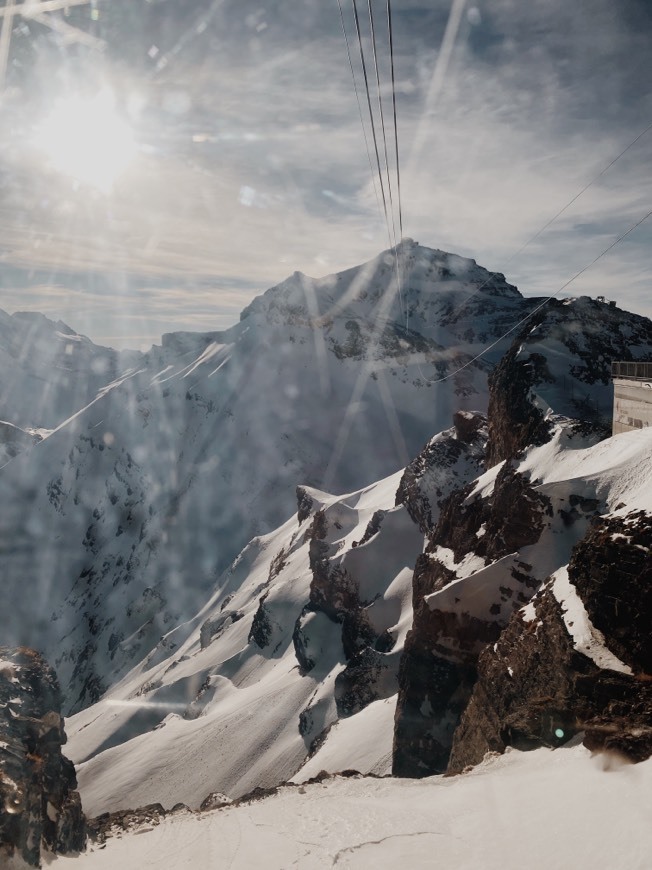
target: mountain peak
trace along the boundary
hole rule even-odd
[[[404,238],[395,247],[387,249],[363,264],[319,278],[314,278],[297,271],[280,283],[254,299],[241,313],[241,321],[252,316],[260,316],[267,322],[292,324],[300,321],[314,325],[330,324],[335,318],[390,322],[411,326],[423,333],[432,333],[443,319],[458,319],[458,313],[473,300],[471,309],[461,312],[465,319],[478,313],[478,305],[485,310],[489,300],[495,300],[498,305],[522,303],[523,298],[515,286],[508,283],[502,273],[492,273],[477,264],[475,260],[442,250],[425,247],[410,238]]]

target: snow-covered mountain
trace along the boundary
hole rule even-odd
[[[433,439],[406,472],[342,498],[300,488],[298,514],[273,534],[253,540],[221,579],[213,597],[195,619],[167,634],[156,650],[96,704],[69,720],[70,752],[76,762],[84,803],[90,814],[158,801],[169,807],[180,801],[195,807],[212,791],[236,797],[254,788],[350,768],[366,773],[416,775],[445,771],[456,739],[456,770],[464,753],[472,764],[500,745],[490,739],[488,726],[477,726],[489,743],[471,752],[458,726],[474,690],[479,655],[506,657],[499,640],[507,625],[518,638],[538,619],[530,601],[545,597],[549,576],[565,571],[598,514],[626,518],[638,509],[652,513],[652,436],[646,431],[617,436],[592,446],[570,426],[559,422],[548,445],[529,450],[517,465],[502,464],[478,476],[487,434],[478,420],[473,439],[460,426]],[[602,673],[617,670],[640,704],[642,684],[635,675],[648,664],[623,665],[585,611],[586,592],[574,592],[566,579],[556,595],[565,608],[572,598],[577,628],[568,630],[568,648]],[[537,744],[559,745],[579,729],[568,726],[575,701],[569,694],[541,708],[551,717]],[[548,671],[570,672],[554,651],[548,654]],[[546,635],[539,631],[530,656],[543,658]],[[420,526],[430,525],[425,554]],[[599,593],[586,611],[601,610]],[[508,682],[516,679],[508,664],[502,663]],[[533,679],[531,665],[520,680]],[[616,618],[611,632],[623,632]]]
[[[457,408],[487,409],[486,363],[473,364],[447,381],[437,381],[468,358],[469,351],[532,305],[499,276],[492,276],[474,262],[406,242],[399,247],[403,292],[398,296],[392,257],[386,252],[362,267],[317,281],[297,274],[256,300],[243,312],[241,323],[223,333],[164,335],[163,344],[103,388],[100,394],[35,447],[11,461],[0,474],[0,497],[5,507],[0,522],[5,546],[2,568],[17,610],[3,617],[1,630],[8,643],[30,643],[46,650],[59,671],[69,705],[76,709],[94,700],[156,644],[161,636],[200,609],[221,573],[254,535],[272,530],[292,514],[297,482],[342,493],[355,490],[403,467],[433,433],[448,427]]]
[[[370,487],[338,498],[306,487],[298,488],[298,513],[273,533],[253,539],[219,580],[213,597],[194,619],[167,634],[152,653],[98,703],[69,720],[70,751],[78,767],[88,813],[159,801],[170,807],[179,800],[195,807],[211,791],[237,796],[257,786],[271,786],[293,777],[350,767],[383,774],[391,770],[392,732],[399,664],[405,636],[411,624],[412,569],[423,545],[423,535],[403,504],[395,502],[402,475],[401,471]],[[423,493],[467,482],[479,473],[486,429],[463,441],[455,427],[430,441],[427,450],[439,457],[435,480],[420,475]],[[200,778],[189,775],[188,756]],[[372,732],[378,740],[361,739]]]
[[[391,251],[362,266],[316,281],[298,273],[252,302],[234,328],[221,333],[173,334],[99,391],[93,398],[43,440],[8,463],[0,475],[3,573],[16,609],[0,618],[6,642],[36,644],[54,660],[73,710],[94,701],[174,628],[200,610],[221,574],[252,537],[269,532],[293,514],[297,483],[337,493],[354,491],[404,467],[433,434],[449,428],[454,411],[488,409],[487,371],[501,359],[503,388],[495,392],[494,431],[490,449],[502,459],[539,427],[549,405],[559,413],[605,421],[609,401],[608,364],[611,357],[643,356],[652,346],[652,328],[648,320],[586,298],[550,303],[525,324],[509,352],[511,334],[491,349],[489,356],[458,370],[474,355],[539,305],[522,297],[515,288],[468,260],[405,240],[398,248],[401,282],[399,293]],[[97,353],[81,339],[67,343],[90,355]],[[534,390],[536,406],[525,400]]]
[[[415,776],[466,771],[490,752],[566,745],[575,735],[589,747],[639,761],[652,754],[652,647],[648,630],[652,611],[652,434],[649,429],[608,438],[610,360],[652,356],[652,322],[585,297],[540,305],[471,262],[408,242],[400,245],[401,295],[387,253],[358,269],[317,281],[296,274],[245,308],[239,325],[222,333],[170,335],[62,425],[6,464],[0,475],[5,564],[9,583],[47,591],[56,610],[50,622],[36,595],[18,597],[19,620],[29,614],[39,646],[50,647],[76,713],[67,724],[85,810],[89,815],[152,803],[209,808],[292,779],[303,795],[330,770]],[[181,829],[191,816],[153,808],[133,817]],[[491,349],[490,361],[463,362],[514,325],[517,329]],[[335,854],[339,863],[359,847],[345,844]]]

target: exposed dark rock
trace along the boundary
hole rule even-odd
[[[257,787],[233,801],[232,805],[237,807],[243,804],[249,804],[266,798],[278,794],[280,786],[275,786],[271,787]]]
[[[265,603],[268,593],[266,593],[259,599],[259,606],[255,614],[248,638],[249,642],[255,642],[259,648],[264,649],[269,645],[273,632],[273,628],[267,608],[265,607]]]
[[[486,644],[496,642],[514,610],[530,599],[537,584],[529,574],[530,567],[523,562],[515,570],[505,566],[504,581],[496,583],[493,599],[487,598],[485,610],[475,614],[470,613],[464,600],[453,596],[441,603],[441,599],[427,601],[425,597],[444,590],[458,576],[436,557],[439,546],[453,551],[456,563],[469,554],[480,556],[489,564],[538,540],[543,529],[545,515],[551,512],[549,500],[536,492],[525,477],[506,464],[498,473],[491,498],[478,497],[468,502],[471,487],[454,492],[443,504],[439,521],[424,554],[416,562],[413,584],[413,626],[407,636],[399,672],[399,691],[395,721],[393,773],[402,776],[423,776],[442,772],[446,769],[455,729],[470,697],[475,680],[478,656]]]
[[[320,509],[314,513],[312,522],[304,534],[304,541],[321,540],[323,541],[326,536],[327,527],[327,523],[324,510]]]
[[[308,652],[306,640],[303,631],[302,621],[307,612],[307,608],[305,608],[297,619],[294,626],[292,638],[295,653],[299,666],[300,671],[303,675],[309,673],[315,666],[316,662]]]
[[[173,809],[168,811],[159,803],[154,803],[133,810],[129,809],[103,814],[95,818],[88,820],[88,830],[89,836],[94,842],[102,844],[112,837],[136,828],[147,826],[151,828],[159,825],[162,820],[167,816],[180,811],[193,812],[183,804],[177,804]]]
[[[635,763],[645,760],[652,756],[652,688],[648,683],[639,687],[639,698],[631,697],[624,701],[617,699],[610,701],[602,712],[584,722],[584,745],[593,751],[601,751],[614,752]]]
[[[380,649],[379,643],[383,644],[387,642],[386,634],[379,636],[377,632],[371,625],[363,608],[358,605],[352,612],[342,614],[342,645],[347,662],[359,655],[364,649],[376,647]]]
[[[612,517],[597,520],[587,536],[575,549],[569,569],[592,622],[605,636],[608,647],[637,673],[646,673],[652,677],[652,568],[652,517],[643,511],[624,517]]]
[[[304,522],[310,515],[313,505],[313,500],[302,486],[297,486],[296,491],[298,509],[297,510],[297,517],[300,524]]]
[[[232,800],[222,793],[218,792],[213,792],[204,799],[200,805],[200,810],[203,811],[219,809],[231,804]]]
[[[321,541],[313,540],[310,546],[309,557],[313,576],[310,588],[310,608],[324,613],[335,621],[341,621],[345,614],[350,614],[359,609],[360,605],[357,585],[348,572],[336,565],[332,565],[329,559],[330,549],[329,545]]]
[[[490,562],[530,544],[534,544],[539,539],[543,526],[543,514],[552,512],[549,500],[535,490],[526,478],[506,463],[498,474],[491,500],[483,500],[479,495],[468,501],[473,485],[453,492],[444,503],[438,523],[426,552],[432,552],[438,545],[452,549],[456,561],[461,561],[467,554],[472,552]]]
[[[379,532],[381,524],[386,512],[382,510],[376,510],[373,515],[367,526],[363,535],[359,542],[352,542],[354,547],[362,545],[369,541],[375,535]]]
[[[391,668],[386,656],[376,650],[366,647],[349,659],[345,669],[338,674],[335,681],[335,700],[339,718],[347,717],[359,712],[375,700],[389,697],[396,692],[397,683],[395,670]]]
[[[487,421],[485,416],[477,412],[461,411],[456,411],[453,416],[454,428],[458,440],[464,444],[469,445],[473,444],[479,440],[482,436],[482,430],[486,425]]]
[[[460,665],[433,654],[424,643],[417,643],[418,633],[412,636],[409,632],[399,671],[399,693],[395,721],[392,774],[399,776],[421,777],[444,771],[447,764],[455,726],[465,707],[474,681],[474,673]]]
[[[61,693],[55,673],[40,655],[33,650],[22,648],[16,650],[0,647],[0,744],[3,748],[0,757],[0,866],[14,854],[30,866],[40,867],[41,855],[46,852],[62,854],[82,851],[85,847],[86,829],[73,764],[62,755],[61,747],[66,741],[61,712]]]
[[[207,620],[202,625],[200,631],[200,641],[201,649],[204,649],[229,626],[243,618],[245,614],[241,611],[229,610],[216,618]]]
[[[268,574],[267,583],[268,585],[272,583],[275,578],[279,575],[287,563],[288,554],[283,546],[272,560],[270,566]]]
[[[525,358],[521,352],[521,339],[517,338],[489,377],[489,404],[488,408],[489,430],[489,441],[487,447],[487,467],[490,468],[502,461],[515,458],[528,446],[546,443],[550,436],[550,426],[541,410],[532,402],[531,391],[538,382],[554,380],[547,369],[545,357],[538,353],[532,353]]]
[[[560,745],[578,732],[585,731],[585,745],[592,749],[614,750],[636,762],[652,755],[652,679],[649,675],[651,578],[649,573],[652,518],[642,513],[623,518],[610,517],[596,521],[584,540],[575,547],[569,567],[569,577],[581,599],[594,627],[603,633],[605,646],[633,670],[632,674],[601,667],[575,647],[551,583],[533,600],[528,621],[517,611],[495,645],[487,647],[480,657],[477,682],[454,738],[448,771],[457,772],[482,760],[487,751],[502,751],[509,745],[522,749]]]
[[[386,656],[396,642],[388,630],[379,631],[372,626],[365,607],[371,603],[361,600],[357,580],[337,561],[338,549],[327,542],[329,520],[323,510],[316,513],[305,537],[310,540],[309,557],[312,576],[309,601],[296,622],[293,634],[294,649],[302,673],[309,673],[316,665],[315,647],[311,642],[312,631],[307,627],[313,614],[323,614],[329,620],[339,626],[343,653],[348,665],[337,677],[335,690],[338,715],[342,717],[358,712],[375,700],[390,696],[396,689],[396,662],[390,664]],[[304,738],[322,739],[325,723],[320,717],[317,726],[310,705],[301,715],[299,727]],[[379,533],[385,513],[378,510],[373,516],[359,545],[366,543]]]
[[[568,700],[572,696],[571,664],[574,654],[572,644],[564,625],[560,606],[550,591],[537,599],[535,620],[526,623],[518,612],[513,615],[509,624],[496,643],[481,654],[478,665],[478,679],[455,734],[448,768],[449,772],[459,772],[469,765],[478,763],[488,751],[502,752],[508,744],[525,750],[542,745],[554,746],[566,742],[578,729],[576,711],[570,710]],[[590,661],[581,656],[577,664],[589,672],[596,670]]]

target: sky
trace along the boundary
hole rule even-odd
[[[392,242],[376,198],[336,0],[95,0],[59,10],[56,0],[46,17],[18,16],[13,21],[4,87],[0,95],[0,309],[38,310],[109,346],[147,348],[169,330],[218,330],[232,324],[252,297],[298,270],[317,277],[369,260]],[[559,211],[652,123],[652,4],[647,0],[484,0],[392,0],[404,234],[428,246],[471,257],[490,270],[503,272],[526,295],[551,295],[652,208],[652,129],[646,133],[543,233],[517,253]],[[651,316],[650,264],[652,217],[561,293],[603,295],[624,307]],[[385,3],[373,0],[391,170],[394,160]],[[341,0],[352,50],[357,50],[350,0]],[[367,3],[358,0],[365,48],[370,59]],[[355,52],[358,86],[363,84]],[[377,99],[371,68],[372,98]]]

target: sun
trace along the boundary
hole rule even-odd
[[[35,144],[51,168],[106,194],[110,192],[117,180],[133,160],[137,152],[133,132],[126,121],[117,113],[114,94],[106,88],[92,97],[72,96],[58,99],[50,114],[38,128],[35,138]]]

